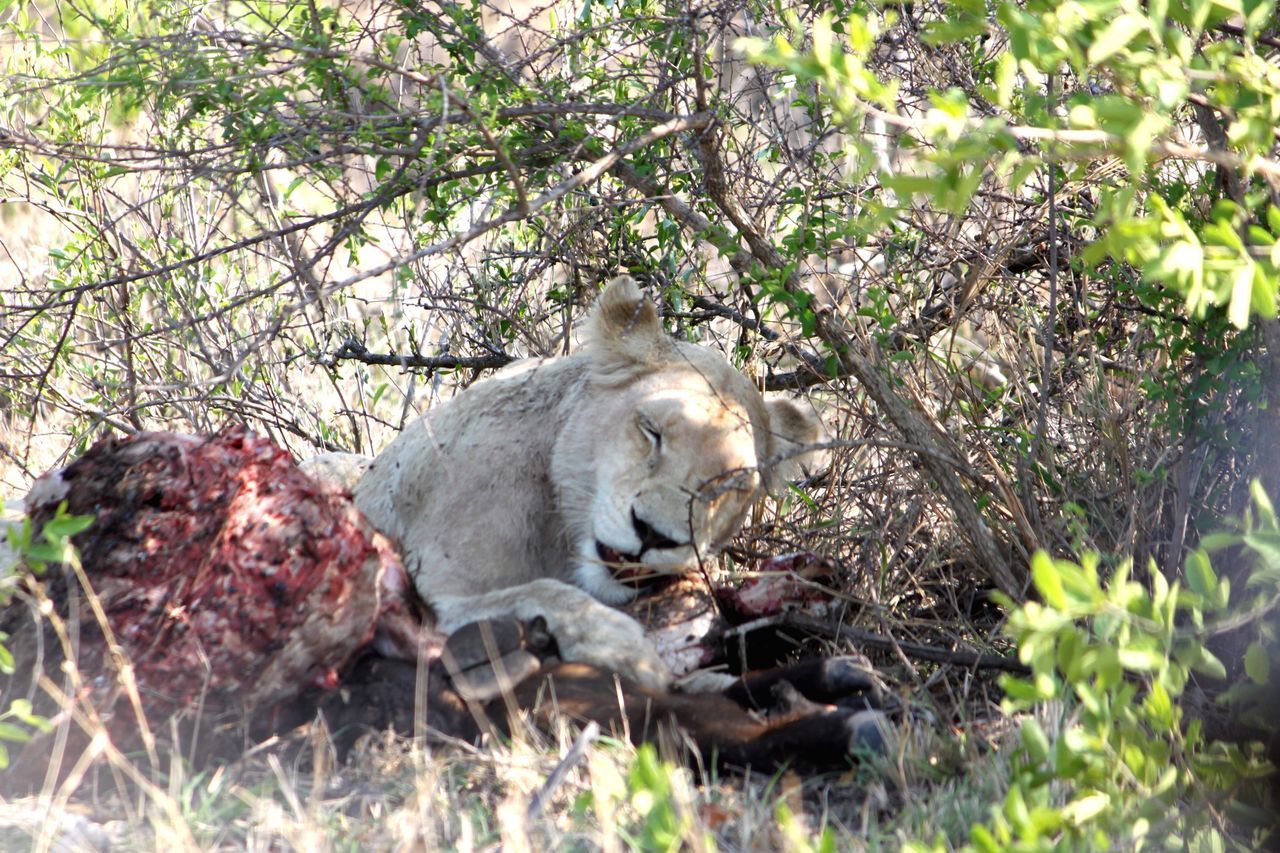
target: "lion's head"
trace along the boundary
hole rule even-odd
[[[575,581],[602,602],[618,604],[635,596],[634,583],[642,577],[686,573],[720,548],[740,527],[750,506],[764,491],[780,484],[795,468],[794,447],[815,441],[820,427],[813,413],[787,400],[765,400],[754,386],[715,351],[671,339],[663,330],[657,311],[631,278],[623,276],[609,283],[592,315],[586,341],[589,377],[584,410],[563,428],[552,451],[552,474],[571,547]]]

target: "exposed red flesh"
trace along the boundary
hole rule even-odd
[[[803,610],[822,613],[833,600],[833,595],[817,581],[830,578],[834,568],[830,562],[819,555],[805,551],[771,557],[762,561],[757,568],[757,574],[736,586],[723,586],[716,588],[715,593],[722,610],[731,621],[738,622],[777,614],[786,610]]]
[[[287,452],[240,426],[231,426],[208,438],[145,432],[127,438],[102,440],[61,473],[72,513],[96,515],[95,523],[75,540],[93,588],[102,601],[108,626],[131,661],[149,711],[169,712],[228,695],[253,706],[289,697],[307,683],[324,683],[373,637],[380,610],[379,584],[404,572],[388,541],[371,530],[347,497],[301,473]],[[51,514],[52,506],[32,507],[37,519]],[[399,600],[380,605],[398,612]]]

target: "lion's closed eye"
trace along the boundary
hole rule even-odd
[[[662,434],[659,428],[651,422],[648,418],[640,417],[638,425],[642,433],[649,441],[655,450],[660,450],[662,442]]]
[[[650,451],[650,465],[655,465],[663,449],[663,436],[661,430],[647,418],[641,416],[638,422],[638,428],[649,443]]]

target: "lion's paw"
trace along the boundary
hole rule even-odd
[[[586,663],[617,673],[646,687],[664,690],[671,680],[670,672],[638,622],[626,614],[602,604],[581,590],[557,580],[542,578],[517,586],[477,596],[440,596],[433,600],[439,628],[449,634],[468,623],[483,619],[509,619],[531,620],[541,617],[555,642],[562,660]]]
[[[619,674],[649,688],[665,689],[671,681],[671,673],[637,622],[626,615],[601,605],[597,605],[588,613],[583,613],[571,620],[559,620],[551,626],[563,660],[588,663]]]
[[[578,653],[564,652],[565,660],[576,660],[592,664],[605,670],[617,673],[645,687],[657,690],[665,690],[671,679],[670,671],[662,660],[646,641],[637,646],[627,648],[598,645],[577,649]]]

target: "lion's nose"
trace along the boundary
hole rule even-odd
[[[638,516],[633,508],[631,512],[631,516],[633,527],[640,540],[641,546],[639,552],[640,556],[649,549],[667,549],[680,547],[680,543],[659,532]]]

